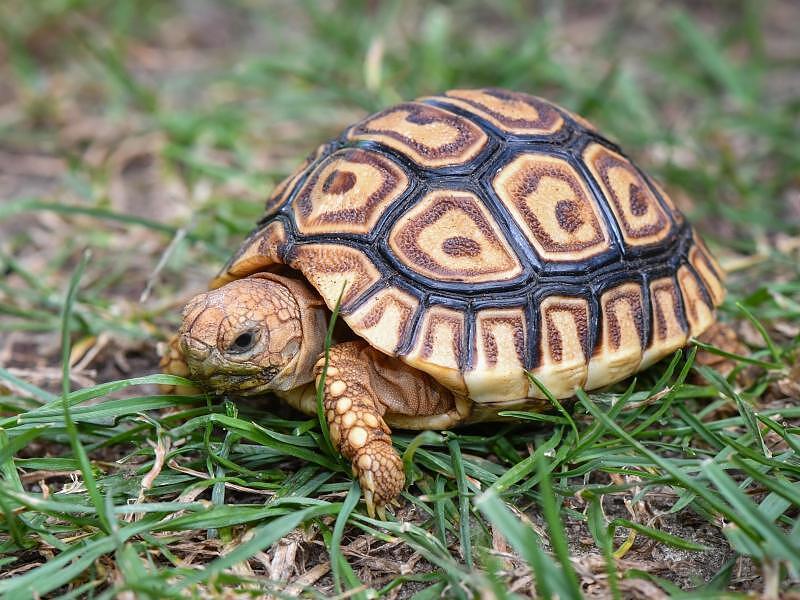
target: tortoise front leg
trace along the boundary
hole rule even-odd
[[[424,417],[446,413],[454,407],[453,395],[427,375],[381,353],[361,340],[332,346],[329,355],[329,364],[325,378],[323,401],[332,443],[350,461],[364,493],[368,513],[373,517],[376,510],[383,518],[385,505],[394,500],[403,488],[405,479],[402,460],[392,446],[391,433],[383,418],[387,412]],[[318,383],[324,364],[324,356],[314,368]]]
[[[391,431],[382,418],[386,409],[370,384],[369,363],[359,355],[367,353],[366,344],[354,342],[341,344],[330,348],[329,364],[325,377],[323,401],[331,439],[334,446],[343,456],[351,461],[354,473],[358,478],[365,497],[368,513],[374,517],[376,508],[383,518],[384,506],[399,494],[405,482],[402,460],[392,446]],[[317,363],[315,371],[318,383],[324,363],[324,357]]]

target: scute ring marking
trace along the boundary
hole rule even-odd
[[[490,213],[470,191],[437,190],[428,194],[400,218],[389,233],[389,247],[399,261],[425,277],[446,282],[473,282],[504,281],[518,276],[522,271],[522,266]]]
[[[410,184],[407,176],[401,168],[385,156],[358,148],[341,149],[325,159],[310,175],[299,191],[293,203],[295,221],[301,233],[311,234],[347,232],[361,234],[369,234],[382,215],[384,209],[407,190]]]
[[[555,133],[563,126],[564,120],[554,105],[540,98],[528,94],[493,88],[485,88],[480,90],[448,90],[444,96],[428,98],[433,101],[446,102],[472,113],[510,134],[529,135],[547,135]]]
[[[600,210],[585,183],[571,165],[564,158],[542,153],[523,153],[518,155],[501,169],[493,179],[493,189],[543,260],[561,262],[583,260],[611,250],[610,237]]]
[[[490,142],[487,134],[475,124],[464,118],[438,107],[414,102],[400,104],[380,112],[352,127],[347,136],[352,140],[370,140],[380,142],[408,156],[418,165],[429,168],[450,166],[464,164],[475,157]],[[440,141],[446,136],[445,142]]]
[[[624,240],[633,246],[652,244],[662,241],[672,231],[672,223],[657,197],[635,167],[621,155],[606,148],[597,143],[591,143],[584,150],[583,154],[591,172],[598,180],[620,227]]]

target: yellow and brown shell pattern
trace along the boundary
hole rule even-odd
[[[709,327],[724,293],[720,268],[664,192],[584,119],[540,98],[499,89],[459,90],[390,107],[348,128],[339,138],[322,146],[269,198],[266,215],[217,280],[216,284],[284,264],[301,272],[332,308],[341,297],[341,313],[352,330],[377,348],[433,375],[450,388],[483,404],[543,396],[525,374],[530,371],[558,397],[570,397],[579,386],[589,390],[620,380],[669,354]]]

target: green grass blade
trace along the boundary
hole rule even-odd
[[[556,594],[560,598],[579,600],[582,596],[580,589],[576,592],[569,587],[562,571],[550,557],[542,549],[540,540],[532,529],[518,520],[513,515],[503,503],[494,490],[488,490],[475,500],[476,507],[498,529],[511,545],[529,565],[535,577],[537,590],[543,598],[553,598]]]
[[[693,345],[709,353],[717,355],[738,362],[754,365],[769,370],[775,370],[780,369],[784,366],[779,362],[771,362],[745,356],[727,351],[693,338],[691,341]]]
[[[781,351],[774,342],[764,326],[746,306],[741,302],[736,302],[735,306],[740,310],[756,329],[764,340],[768,348],[774,364],[780,365],[781,361]]]
[[[595,541],[603,556],[611,595],[614,600],[621,600],[621,595],[618,580],[618,576],[613,546],[613,538],[611,534],[602,509],[602,496],[587,493],[589,504],[587,511],[587,525]]]
[[[331,538],[329,554],[331,563],[331,570],[334,580],[334,587],[338,595],[343,592],[342,581],[346,581],[350,589],[362,586],[360,582],[341,551],[341,544],[345,526],[353,510],[361,497],[361,490],[357,481],[353,481],[346,498],[338,515]],[[365,598],[364,594],[360,593],[353,596],[357,598]]]
[[[46,403],[50,403],[58,400],[58,397],[15,376],[7,370],[0,367],[0,380],[4,380],[27,393],[33,397]]]
[[[703,465],[703,471],[726,499],[752,526],[769,549],[768,553],[773,556],[782,558],[790,562],[795,570],[800,570],[800,548],[796,540],[792,541],[764,515],[731,478],[725,473],[721,467],[712,461],[705,461]]]
[[[574,436],[573,444],[579,440],[579,433],[576,425],[570,414],[566,411],[562,405],[540,380],[530,373],[526,373],[529,380],[531,382],[542,392],[550,403],[562,416],[566,423],[568,423]]]
[[[569,591],[571,596],[579,597],[581,588],[579,578],[572,565],[567,536],[560,515],[560,502],[556,502],[556,495],[552,486],[550,471],[544,452],[536,454],[537,471],[540,481],[539,491],[540,503],[545,520],[547,524],[551,547],[560,565],[566,587]],[[615,573],[609,573],[612,590],[616,589]]]
[[[94,473],[89,458],[83,445],[74,422],[71,417],[68,400],[70,393],[70,366],[69,362],[71,345],[69,331],[69,323],[70,315],[75,299],[79,282],[90,257],[90,253],[85,251],[70,281],[62,312],[61,346],[62,376],[62,404],[64,420],[71,447],[81,466],[81,473],[89,495],[94,505],[103,528],[107,532],[111,532],[111,520],[105,509],[105,502],[98,488]]]
[[[678,33],[691,50],[698,63],[724,88],[743,104],[748,105],[754,100],[752,90],[748,85],[746,76],[732,63],[725,56],[722,50],[709,35],[702,31],[694,21],[683,11],[675,11],[672,16],[672,21]]]
[[[673,477],[680,486],[698,496],[728,519],[734,522],[749,536],[757,536],[756,532],[738,512],[723,501],[709,489],[693,478],[689,476],[674,464],[670,459],[664,458],[651,451],[640,442],[623,430],[586,395],[580,388],[576,394],[580,401],[594,417],[603,423],[605,427],[612,431],[639,452],[647,457],[657,466]]]
[[[545,442],[537,447],[535,452],[518,463],[509,469],[492,484],[491,489],[500,494],[504,492],[526,477],[535,470],[538,470],[538,462],[541,457],[553,451],[562,440],[563,428],[557,428],[549,439]],[[540,469],[537,477],[541,479],[542,473]]]
[[[448,443],[452,462],[453,474],[456,480],[459,502],[459,523],[462,552],[466,566],[470,571],[473,567],[472,546],[470,518],[470,502],[468,494],[468,486],[464,469],[463,459],[460,446],[458,441],[455,437],[451,437]]]
[[[651,527],[622,518],[616,518],[609,523],[609,529],[618,526],[634,530],[660,543],[677,548],[691,551],[700,552],[710,550],[707,546],[689,541],[679,537]]]

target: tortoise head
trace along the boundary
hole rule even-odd
[[[198,383],[218,393],[251,395],[272,391],[291,389],[313,380],[313,366],[323,349],[326,321],[321,299],[302,282],[272,274],[258,273],[194,297],[183,310],[183,321],[179,331],[179,343],[191,375]]]

